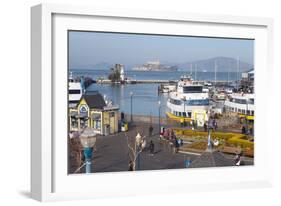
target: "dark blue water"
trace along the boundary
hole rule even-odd
[[[162,102],[161,103],[160,112],[161,112],[161,116],[165,116],[166,102],[168,98],[168,94],[158,94],[158,88],[159,84],[130,84],[122,85],[100,84],[93,84],[86,90],[97,90],[103,95],[112,100],[114,104],[118,105],[120,107],[120,111],[130,114],[131,112],[131,97],[130,93],[133,92],[132,101],[133,99],[133,114],[158,116],[159,110],[159,105],[158,101]],[[131,78],[139,80],[148,79],[171,80],[177,80],[184,74],[187,72],[156,72],[134,71],[125,71],[125,77]],[[107,78],[109,71],[91,70],[72,70],[73,76],[88,76],[94,79],[101,77]],[[217,72],[217,80],[232,80],[236,80],[237,76],[237,73],[229,73]],[[215,80],[215,75],[211,72],[199,72],[196,74],[197,80]],[[195,74],[193,74],[194,79]]]
[[[158,116],[159,110],[159,105],[158,101],[161,101],[161,115],[164,116],[165,107],[168,95],[158,95],[158,84],[133,84],[121,85],[99,84],[93,84],[86,90],[97,90],[111,100],[120,107],[120,111],[130,114],[131,112],[131,97],[130,93],[133,92],[132,98],[133,104],[133,114],[143,115],[147,115]]]

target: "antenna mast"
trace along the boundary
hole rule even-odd
[[[239,69],[240,65],[240,60],[238,55],[237,62],[237,69],[236,82],[236,88],[238,91],[238,84],[239,76],[238,78],[240,67]]]
[[[217,60],[215,58],[215,86],[217,82],[217,73],[216,75],[217,69]]]
[[[228,67],[229,65],[228,72],[228,77],[227,84],[229,87],[229,75],[231,64],[229,60],[229,64]]]
[[[197,64],[195,64],[195,82],[197,79]]]

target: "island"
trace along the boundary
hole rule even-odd
[[[178,69],[178,67],[176,66],[172,66],[162,65],[159,60],[157,61],[150,61],[145,64],[144,64],[140,66],[136,66],[131,69],[134,71],[157,71],[161,72],[170,71],[177,71]]]

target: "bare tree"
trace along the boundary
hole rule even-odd
[[[144,136],[142,136],[138,133],[136,137],[129,137],[127,133],[125,133],[126,138],[127,140],[128,152],[130,160],[130,162],[134,171],[136,170],[136,161],[138,157],[145,147],[146,145],[146,137]]]

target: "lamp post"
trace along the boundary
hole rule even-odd
[[[159,136],[161,132],[160,124],[161,112],[161,102],[159,99],[158,103],[159,111],[159,123],[158,121],[159,125]]]
[[[140,170],[140,156],[142,149],[144,149],[146,145],[146,142],[144,138],[138,133],[136,137],[135,138],[135,148],[137,149],[135,149],[137,157],[136,156],[137,164],[137,170]]]
[[[87,126],[80,136],[80,140],[82,145],[84,149],[84,153],[86,166],[86,173],[91,173],[91,164],[93,153],[93,148],[96,142],[96,137],[94,132],[92,128],[88,127]]]
[[[246,120],[246,134],[248,134],[248,128],[249,130],[248,121],[248,99],[246,99],[246,116],[245,114]]]
[[[184,108],[183,113],[183,123],[185,126],[185,119],[186,115],[185,108],[186,97],[184,96],[182,99]],[[185,113],[185,117],[184,115]]]
[[[208,122],[207,128],[208,134],[207,141],[208,139],[207,144],[207,151],[212,151],[212,141],[211,143],[212,139],[211,141],[210,126],[210,117],[211,113],[209,108],[208,113],[209,113]]]
[[[131,116],[130,121],[132,124],[133,120],[133,93],[131,90],[130,94],[131,100]]]

